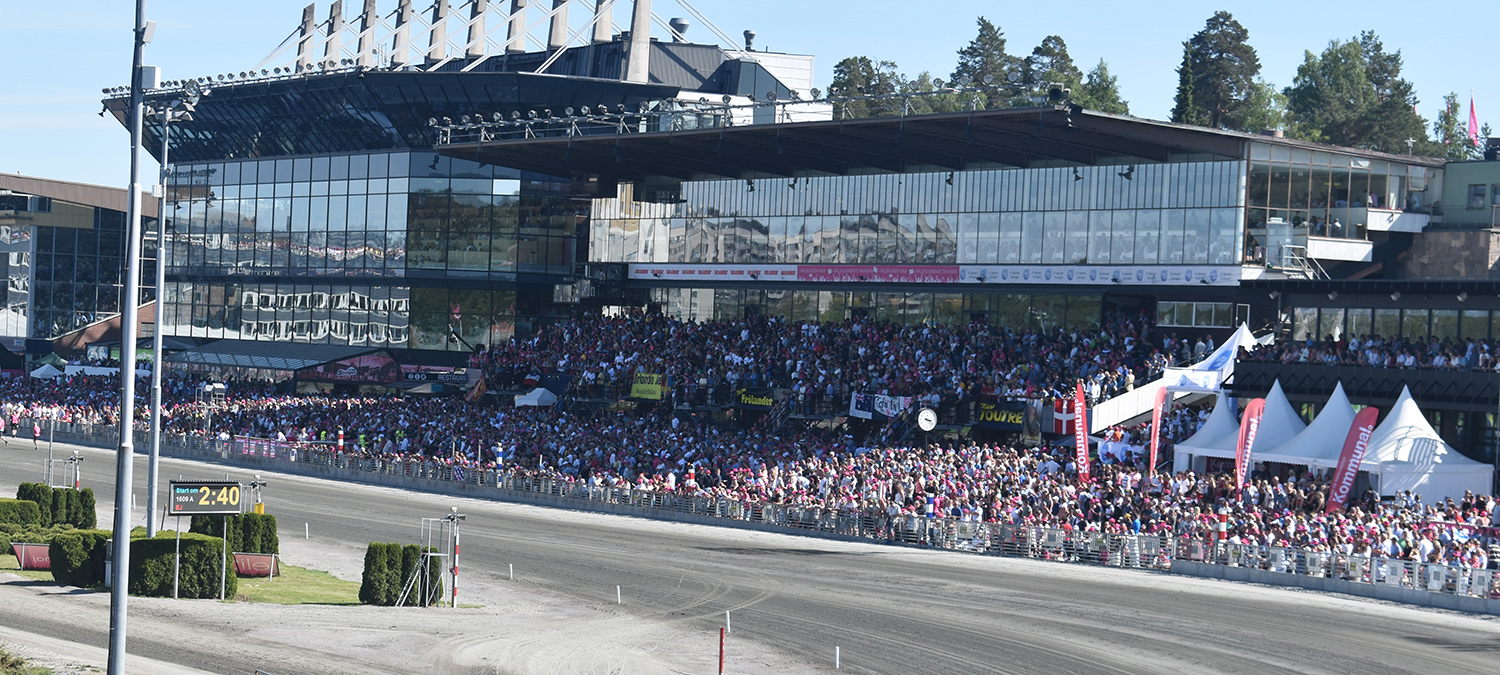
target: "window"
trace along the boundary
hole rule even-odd
[[[1234,322],[1234,307],[1232,303],[1178,302],[1164,302],[1158,302],[1157,315],[1157,325],[1186,327],[1221,328],[1232,327]]]
[[[1490,188],[1491,204],[1494,205],[1500,205],[1500,183],[1495,184],[1491,184]]]
[[[1485,207],[1486,195],[1486,186],[1482,184],[1468,185],[1468,201],[1467,208],[1472,209],[1479,209]]]

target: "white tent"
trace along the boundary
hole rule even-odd
[[[555,405],[558,399],[557,396],[545,388],[538,388],[525,395],[518,395],[514,398],[516,407],[527,406],[545,407]]]
[[[1251,462],[1262,460],[1258,452],[1279,447],[1292,439],[1307,427],[1288,400],[1278,380],[1266,397],[1263,415],[1255,438],[1250,448]],[[1231,433],[1213,439],[1200,445],[1193,442],[1201,433],[1178,445],[1174,459],[1185,454],[1201,457],[1235,458],[1238,446],[1240,425],[1236,423]],[[1230,420],[1235,413],[1232,408],[1229,412]],[[1214,414],[1218,414],[1217,407]]]
[[[30,373],[31,377],[42,379],[52,379],[65,374],[61,370],[50,364],[45,364]]]
[[[1430,425],[1411,396],[1408,387],[1404,389],[1386,418],[1372,433],[1362,470],[1379,475],[1378,488],[1381,495],[1393,495],[1406,489],[1421,495],[1424,502],[1430,504],[1447,497],[1461,499],[1466,489],[1480,495],[1491,492],[1493,467],[1463,456],[1442,440]]]
[[[1162,377],[1168,387],[1182,389],[1217,390],[1221,388],[1222,383],[1234,370],[1235,358],[1241,346],[1253,351],[1261,344],[1253,335],[1246,324],[1242,324],[1233,334],[1202,361],[1187,368],[1167,368]]]
[[[1209,417],[1194,435],[1176,445],[1174,457],[1174,471],[1185,471],[1189,469],[1188,463],[1194,448],[1206,447],[1215,444],[1223,438],[1237,439],[1238,428],[1237,413],[1224,394],[1219,392],[1216,398],[1215,406]]]
[[[1288,442],[1263,453],[1257,453],[1254,459],[1258,461],[1286,463],[1314,467],[1335,467],[1347,436],[1355,418],[1355,413],[1344,391],[1342,384],[1338,383],[1317,417],[1300,433]]]

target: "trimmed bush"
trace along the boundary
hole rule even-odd
[[[419,567],[423,550],[422,546],[414,545],[408,545],[402,548],[402,562],[399,582],[400,588],[397,592],[397,598],[406,587],[413,574]],[[429,559],[428,580],[431,590],[428,598],[429,604],[434,604],[443,597],[442,564],[440,559],[436,558]],[[408,604],[415,605],[420,605],[420,592],[417,586],[413,586],[412,596],[408,598]],[[436,551],[435,547],[426,547],[430,551]]]
[[[52,525],[71,524],[72,522],[68,516],[69,512],[68,506],[69,506],[68,490],[57,489],[50,492],[53,500],[52,509]]]
[[[365,558],[361,585],[358,596],[361,603],[368,604],[382,605],[386,593],[384,586],[387,576],[385,568],[386,562],[385,548],[388,544],[372,542],[368,546]]]
[[[181,540],[181,566],[179,576],[179,598],[219,598],[223,541],[219,538],[195,533],[183,533]],[[160,536],[153,538],[134,539],[131,543],[130,577],[128,591],[134,595],[161,597],[172,597],[173,587],[174,550],[177,543],[174,536]],[[233,598],[237,590],[237,577],[233,570],[232,561],[225,577],[227,598]]]
[[[79,504],[74,523],[79,529],[94,529],[97,525],[96,499],[92,488],[83,488],[75,491],[79,497]]]
[[[40,525],[45,526],[50,526],[54,524],[52,512],[53,501],[52,490],[49,486],[38,483],[21,483],[17,492],[17,498],[35,502],[40,511]]]
[[[268,514],[248,513],[229,517],[227,537],[232,552],[255,553],[279,553],[279,539],[275,517]],[[218,537],[224,532],[223,516],[193,516],[188,531]]]
[[[50,540],[49,553],[53,578],[58,584],[88,588],[104,584],[107,543],[113,536],[113,532],[101,530],[74,530],[56,535]]]
[[[33,501],[20,499],[6,499],[0,498],[0,523],[18,525],[41,526],[41,512],[37,503]]]

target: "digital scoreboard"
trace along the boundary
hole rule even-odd
[[[171,494],[169,516],[217,515],[234,515],[242,513],[242,499],[243,491],[240,483],[221,481],[171,481],[170,488]]]

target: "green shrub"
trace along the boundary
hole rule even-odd
[[[101,530],[73,530],[56,535],[50,541],[49,550],[53,578],[58,584],[88,588],[100,585],[104,582],[106,551],[113,532]]]
[[[181,540],[181,566],[179,574],[179,598],[219,598],[221,563],[230,565],[225,578],[227,598],[233,598],[237,589],[237,577],[232,568],[232,561],[222,563],[223,545],[221,538],[194,533],[183,533]],[[173,589],[174,552],[177,544],[176,537],[159,536],[155,538],[134,539],[131,543],[129,593],[137,595],[171,598]]]
[[[62,489],[51,490],[53,502],[51,516],[53,525],[70,524],[72,522],[68,517],[68,498],[67,491]]]
[[[68,522],[76,527],[80,529],[92,529],[92,524],[86,528],[82,523],[84,516],[80,491],[76,489],[68,489],[60,492],[66,495],[67,509],[69,516]]]
[[[368,547],[365,558],[361,585],[358,596],[361,603],[380,605],[385,594],[383,586],[386,578],[385,568],[386,558],[384,551],[386,544],[371,542]]]
[[[41,525],[41,512],[37,503],[29,500],[0,498],[0,523],[25,526],[25,525],[36,526]]]
[[[53,502],[52,491],[49,486],[38,483],[21,483],[17,492],[17,498],[35,502],[40,510],[40,525],[45,526],[50,526],[54,524],[52,512]]]
[[[222,535],[227,537],[232,552],[255,553],[279,553],[279,539],[275,517],[268,514],[247,513],[239,515],[229,516],[227,535],[223,535],[225,525],[222,516],[194,516],[191,521],[189,531],[217,537]]]
[[[84,488],[78,490],[79,500],[78,512],[73,523],[80,529],[94,529],[97,525],[96,499],[92,488]]]
[[[399,584],[401,589],[397,591],[398,600],[401,592],[405,590],[410,582],[413,574],[418,570],[424,548],[417,545],[408,545],[402,548],[402,562]],[[442,565],[440,558],[429,558],[428,576],[429,594],[427,598],[429,604],[435,603],[443,596]],[[413,584],[411,594],[407,600],[407,605],[421,605],[420,580],[417,586]],[[430,551],[436,551],[434,547],[426,547]]]

